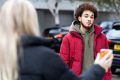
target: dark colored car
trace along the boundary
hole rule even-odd
[[[105,33],[107,38],[108,38],[109,46],[109,48],[113,50],[114,57],[111,69],[112,69],[112,73],[115,73],[116,71],[116,69],[120,69],[120,20],[114,20],[112,21],[106,21],[102,22],[100,26],[103,27],[103,33]]]
[[[64,27],[60,26],[58,26],[54,27],[48,28],[44,30],[43,35],[44,37],[53,41],[53,43],[51,43],[51,47],[49,47],[53,49],[58,53],[59,53],[60,47],[63,37],[67,34],[69,30],[69,26],[62,26]]]

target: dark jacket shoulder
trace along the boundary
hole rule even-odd
[[[102,80],[104,76],[105,72],[105,70],[100,66],[96,64],[92,65],[89,69],[90,70],[88,70],[81,75],[80,77],[81,78],[77,80]]]
[[[75,80],[73,79],[77,78],[69,69],[64,63],[58,54],[56,53],[52,50],[44,46],[43,42],[45,41],[38,39],[40,38],[34,37],[25,37],[23,38],[22,39],[22,45],[23,49],[22,53],[23,52],[20,63],[20,76],[21,80],[59,80],[57,79],[62,80],[67,80],[65,79],[71,80]]]

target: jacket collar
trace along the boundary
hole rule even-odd
[[[71,25],[69,30],[70,34],[71,34],[77,37],[80,37],[80,34],[78,30],[79,30],[79,26],[77,26],[81,23],[78,21],[73,21]],[[95,36],[99,36],[99,35],[102,31],[102,27],[99,26],[95,24],[93,25],[94,29],[94,32]]]

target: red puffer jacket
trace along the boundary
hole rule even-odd
[[[71,31],[73,32],[70,32],[66,35],[65,36],[62,42],[60,50],[60,55],[68,66],[70,67],[75,74],[80,75],[82,71],[83,54],[84,52],[84,45],[83,40],[79,33],[77,32]],[[101,34],[102,28],[98,27],[100,26],[94,25],[94,58],[95,58],[97,54],[100,50],[100,49],[105,48],[103,49],[108,48],[108,44],[106,36],[102,33]],[[112,75],[110,69],[106,74],[103,80],[110,80],[112,79]]]

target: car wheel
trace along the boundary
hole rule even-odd
[[[116,68],[111,68],[112,74],[115,74],[116,70]]]

